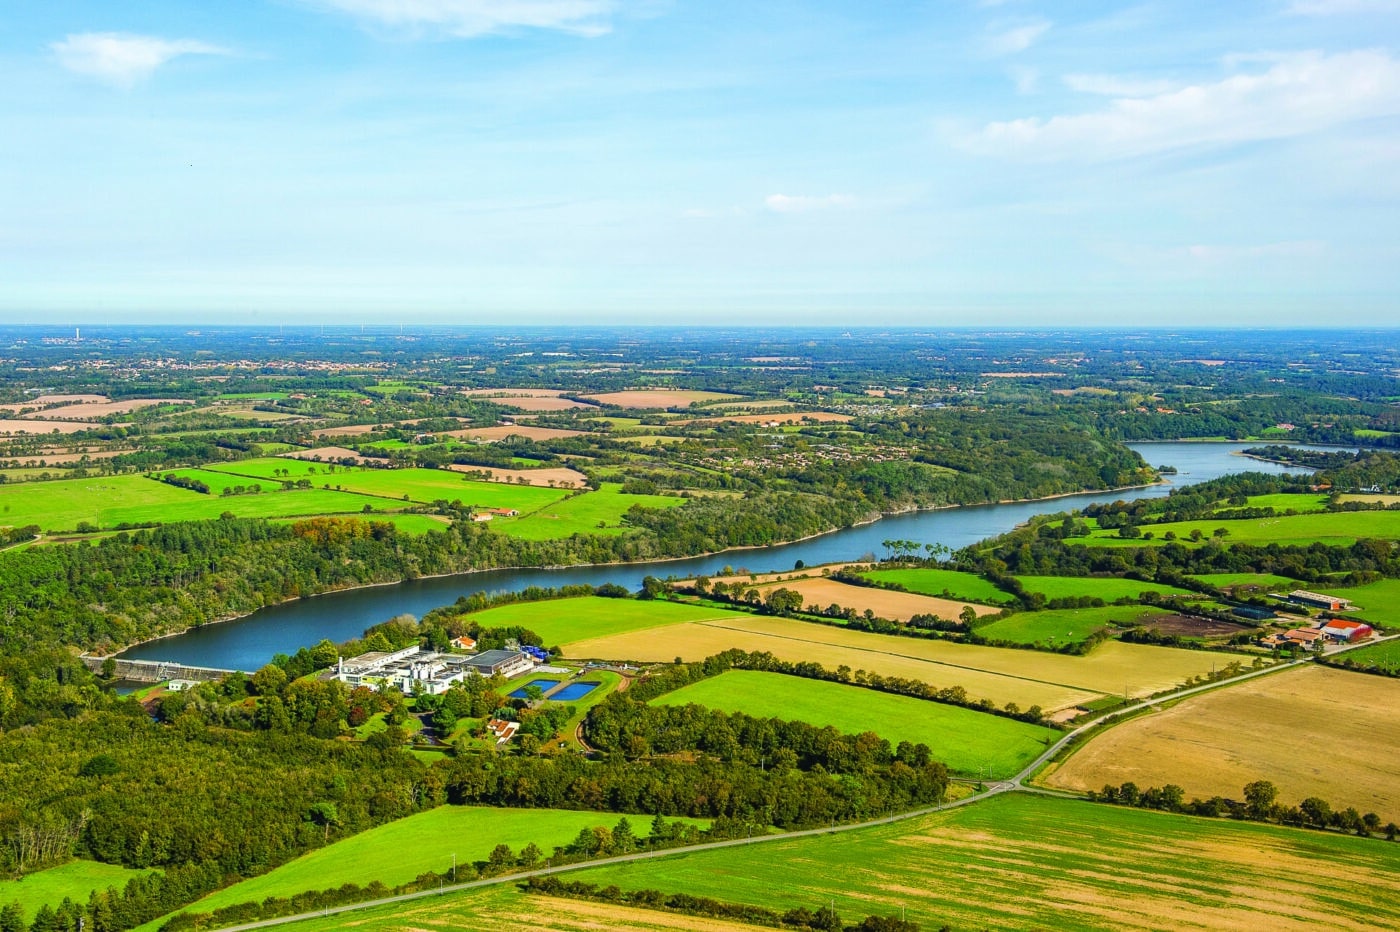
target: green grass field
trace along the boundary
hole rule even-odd
[[[870,914],[904,916],[924,929],[1051,929],[1092,930],[1394,928],[1400,923],[1400,844],[1234,821],[1203,819],[1024,794],[1009,794],[901,823],[838,834],[673,856],[644,862],[570,872],[567,879],[704,896],[782,910],[833,904],[847,924]],[[352,926],[361,932],[409,932],[431,928],[468,928],[481,932],[519,930],[673,930],[685,928],[685,917],[523,894],[509,888],[493,888],[295,924],[297,932],[320,932]],[[727,932],[749,927],[714,924]]]
[[[1390,629],[1400,627],[1400,579],[1383,579],[1376,582],[1357,587],[1330,589],[1324,586],[1308,586],[1344,598],[1354,603],[1358,608],[1345,614],[1361,618],[1379,627]],[[1290,588],[1300,588],[1301,584],[1295,584]]]
[[[1164,614],[1163,610],[1137,606],[1109,606],[1100,608],[1064,609],[1018,613],[1008,618],[978,627],[976,632],[985,638],[1027,644],[1042,644],[1053,647],[1080,642],[1112,624],[1127,625],[1139,619],[1156,614]]]
[[[244,902],[355,883],[364,885],[378,879],[390,887],[411,881],[424,872],[449,873],[455,852],[459,865],[485,859],[497,844],[507,844],[516,852],[533,842],[548,856],[554,847],[569,844],[583,828],[615,825],[622,815],[617,813],[543,809],[503,809],[446,805],[371,829],[305,855],[264,874],[216,892],[184,910],[199,912]],[[636,834],[645,837],[650,830],[651,816],[628,815]],[[161,919],[140,928],[158,930]],[[708,820],[684,820],[706,826]]]
[[[73,530],[83,520],[107,529],[121,523],[171,522],[216,519],[226,511],[242,517],[283,517],[361,512],[367,503],[376,509],[395,506],[383,499],[317,489],[223,497],[217,494],[205,495],[138,475],[55,481],[0,488],[0,524],[16,525],[37,524],[45,530]]]
[[[1226,545],[1238,542],[1261,544],[1276,542],[1283,545],[1301,546],[1319,542],[1329,545],[1349,546],[1360,538],[1400,540],[1400,511],[1304,514],[1290,517],[1235,520],[1210,519],[1145,526],[1142,530],[1154,534],[1152,540],[1119,538],[1117,531],[1095,530],[1089,538],[1069,538],[1066,543],[1096,546],[1161,546],[1168,531],[1174,533],[1181,544],[1197,546],[1188,538],[1193,530],[1201,531],[1204,540],[1210,539],[1217,528],[1225,528],[1229,532],[1223,541]]]
[[[1343,656],[1354,660],[1359,664],[1374,664],[1391,671],[1400,671],[1400,640],[1391,640],[1346,652]]]
[[[1245,573],[1217,573],[1213,574],[1197,574],[1190,577],[1221,588],[1241,585],[1262,587],[1269,590],[1290,591],[1303,585],[1297,580],[1273,574]]]
[[[517,509],[523,514],[560,500],[567,493],[556,489],[468,479],[453,471],[421,468],[385,469],[337,466],[285,458],[264,458],[219,465],[216,471],[255,478],[272,478],[279,469],[289,471],[281,477],[296,479],[309,478],[318,487],[328,484],[333,488],[391,499],[428,503],[441,499],[449,501],[459,500],[468,505]]]
[[[652,704],[679,705],[692,703],[727,712],[743,712],[757,717],[804,721],[817,726],[831,726],[851,735],[872,731],[894,744],[904,741],[927,743],[936,758],[957,772],[972,775],[985,771],[991,779],[1002,779],[1018,772],[1044,749],[1045,729],[1009,719],[954,706],[847,685],[759,671],[731,670],[657,698]]]
[[[1271,507],[1279,511],[1295,510],[1301,513],[1323,512],[1328,504],[1329,496],[1325,494],[1309,493],[1276,493],[1248,497],[1246,507]],[[1223,505],[1226,510],[1235,506]]]
[[[906,568],[898,569],[875,570],[861,574],[874,581],[900,584],[911,592],[986,604],[1004,603],[1014,598],[981,577],[973,574],[934,568]]]
[[[1043,593],[1047,599],[1071,598],[1087,596],[1100,598],[1109,603],[1124,598],[1138,598],[1141,593],[1149,591],[1164,595],[1191,595],[1188,591],[1152,582],[1145,582],[1133,579],[1049,576],[1018,576],[1017,578],[1028,592]]]
[[[123,888],[129,879],[149,872],[88,860],[76,860],[13,880],[0,880],[0,905],[19,902],[28,922],[42,905],[57,907],[65,897],[84,905],[93,891],[112,887]]]
[[[471,617],[484,627],[520,625],[535,631],[549,645],[609,636],[682,623],[748,616],[722,609],[658,600],[615,599],[592,596],[505,605],[476,613]]]
[[[665,508],[685,505],[685,499],[674,496],[622,494],[620,485],[604,483],[599,489],[549,504],[530,514],[523,514],[520,518],[495,521],[492,526],[514,537],[531,540],[566,538],[576,533],[613,535],[623,533],[622,518],[629,509],[638,505],[647,508]]]

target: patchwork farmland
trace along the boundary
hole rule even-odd
[[[562,646],[570,658],[612,658],[654,662],[668,661],[676,657],[692,662],[730,648],[768,652],[787,661],[813,661],[832,669],[842,665],[887,676],[909,677],[942,688],[960,685],[974,699],[986,698],[998,706],[1013,702],[1023,709],[1035,704],[1048,711],[1059,710],[1107,695],[1145,696],[1160,692],[1239,658],[1229,655],[1110,642],[1082,657],[874,634],[790,619],[733,613],[728,618],[680,623],[663,628],[569,641]]]
[[[1395,761],[1400,759],[1400,724],[1393,713],[1400,701],[1400,680],[1315,666],[1289,670],[1186,699],[1166,709],[1128,721],[1092,738],[1042,779],[1051,787],[1083,791],[1132,780],[1139,786],[1181,785],[1189,796],[1239,798],[1240,788],[1253,780],[1268,779],[1280,789],[1280,802],[1290,805],[1312,795],[1326,799],[1335,807],[1355,806],[1360,812],[1375,811],[1385,820],[1400,820],[1400,788],[1395,779]]]

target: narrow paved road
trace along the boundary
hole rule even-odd
[[[1125,716],[1159,704],[1222,688],[1311,662],[1311,656],[1248,672],[1232,678],[1186,689],[1142,701],[1079,727],[1066,734],[1020,772],[1008,780],[986,783],[984,792],[948,803],[895,814],[866,821],[638,853],[531,870],[444,886],[436,890],[423,891],[356,903],[329,909],[226,927],[219,932],[238,932],[287,924],[391,904],[411,901],[496,885],[521,882],[530,878],[685,854],[855,831],[922,817],[937,812],[972,804],[1006,792],[1026,792],[1065,798],[1079,798],[1073,795],[1022,785],[1028,778],[1072,741],[1094,730],[1114,724]]]

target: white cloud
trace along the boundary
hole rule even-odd
[[[157,37],[115,33],[74,33],[50,46],[62,66],[69,70],[119,87],[128,88],[148,78],[160,67],[173,59],[185,55],[217,55],[228,54],[227,50],[207,43],[189,39],[169,40]]]
[[[1400,0],[1293,0],[1287,11],[1297,15],[1331,15],[1355,13],[1387,13],[1400,12]]]
[[[769,210],[779,213],[798,213],[837,208],[847,208],[855,205],[857,199],[851,195],[839,194],[831,194],[823,196],[801,195],[787,195],[779,193],[767,196],[764,201],[765,205]]]
[[[1064,76],[1063,81],[1066,86],[1077,92],[1116,97],[1139,97],[1159,95],[1175,90],[1179,85],[1170,81],[1097,74],[1072,74]]]
[[[1053,25],[1044,19],[1011,25],[993,26],[986,39],[986,45],[990,52],[997,55],[1009,55],[1023,52],[1036,42]]]
[[[1098,160],[1195,147],[1294,137],[1350,121],[1400,113],[1400,63],[1385,52],[1371,50],[1328,55],[1313,51],[1275,57],[1265,71],[1230,76],[1217,82],[1198,84],[1143,98],[1120,98],[1096,112],[990,123],[966,143],[972,149],[993,154],[1034,159],[1082,158]]]
[[[364,21],[399,30],[428,30],[462,38],[482,36],[517,27],[560,30],[587,36],[602,35],[610,30],[603,18],[615,7],[613,0],[308,0],[315,5],[352,15]]]
[[[1012,79],[1019,94],[1030,94],[1038,91],[1040,75],[1038,69],[1030,67],[1013,67],[1008,69],[1008,75]]]

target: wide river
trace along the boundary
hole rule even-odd
[[[1242,471],[1305,472],[1236,455],[1249,444],[1209,443],[1144,443],[1131,445],[1153,466],[1173,465],[1178,471],[1167,484],[1129,491],[1075,495],[1047,501],[972,506],[892,515],[873,523],[790,544],[674,561],[547,569],[498,570],[447,576],[325,594],[272,606],[235,621],[206,626],[132,648],[121,656],[227,669],[257,670],[277,653],[290,653],[326,638],[338,642],[360,636],[366,628],[405,612],[419,615],[476,591],[503,592],[538,586],[615,583],[636,591],[645,575],[684,577],[715,573],[726,565],[754,572],[791,570],[799,559],[807,565],[854,560],[884,552],[882,541],[894,539],[944,544],[953,550],[1010,530],[1037,514],[1080,508],[1092,503],[1165,496],[1171,489]]]

